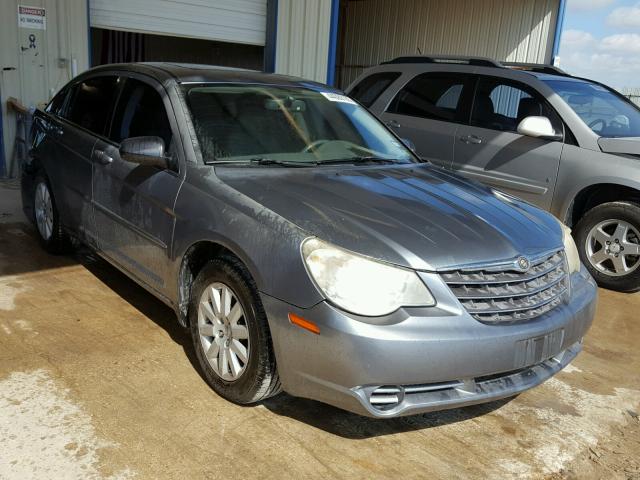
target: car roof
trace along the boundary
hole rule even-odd
[[[138,63],[123,63],[102,65],[88,70],[86,75],[99,72],[119,70],[143,74],[150,76],[161,82],[173,80],[179,83],[205,83],[212,82],[260,84],[303,87],[326,90],[335,90],[334,88],[320,83],[295,77],[261,72],[253,70],[229,67],[199,64],[164,62],[142,62]]]

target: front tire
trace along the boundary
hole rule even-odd
[[[61,225],[58,209],[47,178],[43,173],[38,173],[34,181],[35,186],[33,194],[33,220],[35,224],[40,243],[47,252],[54,254],[58,254],[65,253],[69,248],[70,242]]]
[[[279,393],[281,389],[267,319],[254,283],[245,267],[237,260],[229,258],[211,260],[199,273],[193,285],[189,309],[189,328],[200,368],[207,383],[221,396],[235,403],[248,404],[257,402]]]
[[[640,290],[640,205],[632,202],[610,202],[595,207],[587,212],[574,228],[575,236],[581,259],[583,263],[600,286],[616,291],[627,292],[634,292]]]

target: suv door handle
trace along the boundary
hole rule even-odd
[[[112,157],[105,152],[101,150],[95,150],[94,154],[99,163],[103,165],[107,165],[112,163],[113,161],[113,157]]]
[[[389,121],[385,122],[385,125],[389,126],[387,127],[400,128],[401,126],[401,124],[395,120],[387,120]]]
[[[460,139],[463,143],[470,144],[474,144],[478,145],[483,143],[483,139],[482,138],[475,135],[467,135],[465,136],[461,136]]]

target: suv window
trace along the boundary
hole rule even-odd
[[[458,119],[464,85],[467,77],[463,75],[428,73],[417,76],[401,89],[389,106],[388,112],[399,114],[446,121],[453,121]]]
[[[101,76],[87,79],[73,86],[72,99],[69,106],[66,110],[64,117],[74,123],[98,135],[103,135],[109,118],[117,90],[118,77],[114,76]]]
[[[518,124],[527,116],[544,116],[550,119],[554,128],[558,133],[563,131],[561,119],[542,97],[523,85],[503,79],[487,77],[480,77],[474,96],[471,118],[471,124],[479,127],[503,131],[516,132]]]
[[[370,75],[357,84],[349,93],[351,97],[357,100],[366,107],[370,107],[379,97],[401,74],[400,72],[381,72]]]
[[[136,79],[128,78],[125,84],[117,104],[109,134],[109,138],[115,142],[120,143],[127,138],[143,136],[156,136],[162,138],[165,144],[165,152],[169,152],[172,147],[172,130],[164,103],[160,94],[150,85]]]

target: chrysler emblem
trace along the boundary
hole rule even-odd
[[[517,267],[520,271],[525,272],[529,270],[530,266],[530,262],[527,258],[523,257],[519,257],[516,262]]]

